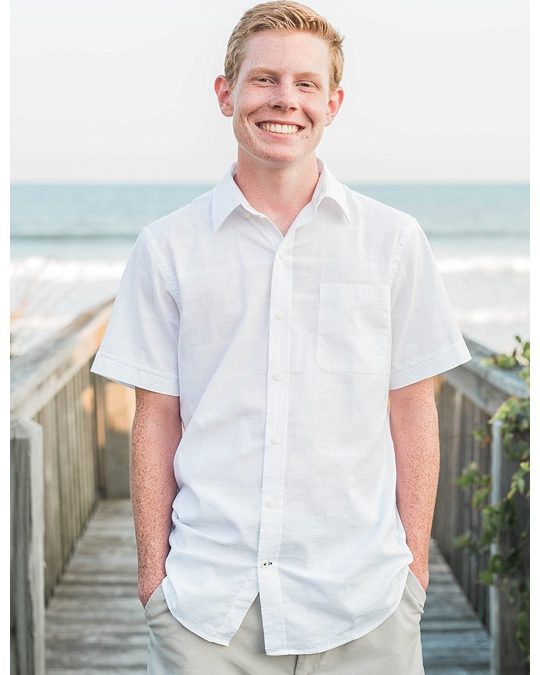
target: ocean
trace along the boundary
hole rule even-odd
[[[11,189],[11,297],[12,355],[19,355],[49,336],[80,313],[114,296],[128,255],[138,233],[148,223],[182,206],[209,189],[210,185],[46,185],[14,184]],[[529,339],[529,186],[524,184],[410,185],[351,185],[353,189],[413,215],[421,224],[428,237],[451,300],[457,320],[464,334],[496,351],[511,351],[515,345],[514,335]]]

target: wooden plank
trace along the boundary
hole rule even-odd
[[[84,477],[82,471],[83,461],[84,445],[79,443],[78,425],[80,414],[79,406],[80,384],[79,370],[69,383],[69,389],[71,400],[69,404],[68,421],[68,434],[73,462],[73,500],[74,520],[76,528],[76,537],[78,537],[84,525],[87,515],[84,510],[82,500],[83,481]]]
[[[73,446],[73,378],[71,378],[63,389],[65,402],[64,417],[65,449],[66,455],[67,473],[66,477],[68,481],[67,490],[67,504],[69,528],[68,544],[66,558],[71,555],[73,547],[79,534],[76,492],[76,482],[77,454]]]
[[[474,426],[474,412],[475,406],[466,397],[463,402],[463,412],[461,438],[461,446],[460,471],[464,468],[469,466],[474,458],[474,440],[472,435]],[[472,488],[463,489],[456,485],[456,490],[460,506],[459,511],[460,515],[459,524],[459,530],[454,533],[454,537],[461,533],[471,531],[472,527],[472,507],[471,509]],[[460,579],[460,583],[464,590],[467,597],[471,600],[473,592],[473,586],[476,586],[476,582],[471,579],[471,552],[467,549],[461,549],[462,569]]]
[[[11,387],[10,408],[13,417],[32,418],[49,402],[96,352],[103,336],[112,307],[112,301],[108,301],[89,311],[81,314],[70,324],[22,355],[12,361],[10,376]]]
[[[96,483],[95,464],[96,447],[94,441],[93,419],[95,402],[94,391],[91,383],[89,370],[91,363],[87,362],[85,368],[81,370],[82,386],[80,403],[81,407],[81,443],[85,443],[85,475],[84,504],[86,513],[91,513],[94,507],[97,487]]]
[[[493,356],[492,352],[483,346],[467,338],[466,342],[473,357],[471,361],[445,373],[445,378],[450,385],[460,391],[479,408],[493,415],[497,409],[509,396],[514,395],[524,397],[528,397],[528,388],[524,381],[519,377],[518,372],[505,370],[492,366],[483,365],[483,359],[487,356]]]
[[[62,562],[62,525],[60,517],[60,505],[59,476],[57,468],[58,462],[57,430],[55,420],[55,404],[54,400],[47,404],[38,416],[38,422],[43,426],[43,452],[44,490],[45,497],[44,502],[44,516],[45,522],[44,545],[45,569],[45,597],[46,603],[52,593],[60,571]]]
[[[71,512],[69,508],[69,489],[70,481],[68,461],[69,449],[66,447],[68,442],[66,431],[65,402],[67,396],[64,388],[57,393],[57,394],[51,402],[55,410],[55,424],[57,435],[57,463],[56,470],[59,477],[59,501],[60,511],[59,515],[60,519],[59,523],[61,536],[61,559],[59,572],[61,571],[63,562],[67,557],[71,547],[72,537],[72,529],[70,520]]]
[[[83,528],[90,514],[90,506],[86,504],[86,493],[89,477],[87,469],[87,457],[92,451],[84,437],[84,418],[83,395],[84,387],[83,372],[82,370],[77,373],[75,380],[75,406],[74,443],[76,447],[78,456],[78,491],[77,496],[79,515],[80,528]]]
[[[72,379],[71,384],[72,400],[70,406],[70,414],[71,420],[69,432],[70,444],[74,460],[73,474],[74,495],[73,493],[74,508],[76,516],[77,537],[83,528],[89,514],[85,513],[83,501],[84,477],[83,469],[84,465],[84,454],[85,448],[84,444],[79,442],[79,424],[81,411],[80,410],[80,371],[78,371]]]
[[[44,593],[44,560],[43,537],[44,525],[43,502],[43,438],[41,426],[34,421],[22,420],[12,420],[10,432],[11,526],[10,531],[11,547],[10,566],[11,612],[10,623],[11,645],[11,672],[29,675],[42,675],[45,670],[45,616]]]

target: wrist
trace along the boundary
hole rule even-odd
[[[138,586],[138,597],[143,607],[145,607],[150,597],[162,582],[164,578],[164,575],[159,575],[155,577],[147,577],[143,578],[139,577]]]
[[[426,591],[429,584],[429,568],[428,563],[424,563],[420,564],[413,561],[409,566],[409,568],[412,573],[417,579],[421,585],[424,591]]]

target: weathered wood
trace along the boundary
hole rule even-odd
[[[91,360],[80,372],[81,382],[79,397],[79,405],[82,413],[77,417],[80,421],[79,436],[80,447],[84,447],[81,495],[83,500],[83,512],[88,513],[92,508],[94,504],[98,487],[96,475],[97,448],[95,444],[95,439],[93,426],[95,401],[94,392],[90,379],[90,372]]]
[[[45,528],[44,546],[45,554],[45,600],[49,599],[62,567],[62,545],[61,541],[62,533],[60,525],[60,498],[57,433],[55,409],[55,401],[54,399],[42,409],[37,418],[43,428],[44,484],[45,501],[44,506]]]
[[[506,371],[489,366],[485,366],[482,362],[484,358],[493,356],[493,352],[476,342],[467,338],[467,343],[472,357],[471,361],[459,367],[445,373],[445,380],[453,387],[461,392],[480,409],[492,415],[507,398],[512,395],[527,398],[529,394],[525,382],[513,371]]]
[[[80,414],[80,410],[78,404],[78,398],[80,391],[76,388],[78,370],[65,387],[68,398],[68,404],[65,411],[66,422],[68,457],[68,461],[71,475],[69,484],[70,504],[72,512],[71,517],[71,526],[72,542],[75,542],[84,523],[85,518],[81,508],[80,495],[80,453],[85,449],[77,444],[76,428],[77,420]]]
[[[26,353],[14,359],[11,365],[11,417],[32,418],[45,406],[87,362],[96,351],[101,341],[112,306],[112,302],[106,302],[93,310],[83,313],[74,321],[50,338],[44,341]]]
[[[457,485],[458,478],[469,463],[474,460],[482,473],[491,474],[491,449],[473,438],[473,431],[479,428],[491,433],[488,421],[502,403],[512,395],[528,397],[528,388],[515,372],[508,372],[482,365],[481,359],[492,354],[477,343],[467,340],[473,358],[471,362],[446,374],[437,396],[439,415],[441,454],[441,469],[433,529],[433,535],[478,616],[487,627],[494,608],[490,602],[490,589],[478,581],[478,574],[487,565],[487,553],[479,557],[467,550],[462,550],[454,545],[454,537],[470,530],[478,538],[482,533],[482,523],[479,513],[471,507],[472,489],[464,490]],[[520,661],[521,655],[515,637],[517,622],[517,610],[509,602],[504,593],[497,593],[501,606],[494,634],[500,636],[500,645],[493,647],[501,659],[500,672],[520,675],[526,671]],[[504,455],[502,459],[502,469],[496,487],[504,494],[508,488],[511,476],[517,465]],[[527,527],[528,505],[524,499],[519,510],[522,527]],[[528,576],[528,562],[524,571]]]
[[[62,353],[78,339],[83,342],[76,351],[81,359],[82,347],[87,346],[86,363],[88,368],[88,357],[93,355],[95,345],[83,331],[82,336],[70,335],[67,340],[67,329],[58,337],[12,362],[12,419],[18,419],[17,415],[36,411],[36,419],[43,427],[44,472],[43,479],[46,497],[45,504],[45,522],[46,596],[50,594],[84,518],[89,513],[89,504],[95,500],[95,486],[89,491],[84,509],[80,495],[80,466],[84,460],[82,454],[88,447],[93,448],[92,440],[89,445],[75,442],[73,435],[79,422],[77,412],[71,405],[76,395],[79,381],[76,373],[61,389],[62,380],[54,377],[51,369],[59,366],[59,359],[56,353],[51,363],[41,363],[48,360],[49,352],[57,347]],[[89,322],[88,316],[80,319],[71,326],[95,328],[95,318]],[[46,383],[35,391],[30,391],[38,376],[45,378]],[[103,323],[108,310],[99,312],[99,322]],[[70,368],[74,368],[74,357],[71,353],[67,359]],[[45,392],[53,397],[46,401]],[[69,368],[63,371],[65,376]]]
[[[89,368],[103,334],[112,304],[108,302],[102,306],[81,316],[56,335],[11,363],[11,410],[14,429],[39,428],[42,435],[39,476],[34,459],[32,466],[32,486],[39,484],[42,496],[39,513],[44,523],[39,539],[27,539],[31,530],[12,526],[12,552],[17,550],[17,561],[24,551],[29,561],[34,556],[40,557],[41,587],[39,599],[44,617],[44,605],[48,601],[70,555],[74,545],[96,503],[98,486],[97,479],[99,470],[95,424],[96,413],[93,382],[90,377]],[[12,596],[18,604],[13,612],[12,673],[34,673],[34,668],[24,650],[34,644],[36,616],[29,610],[25,613],[18,607],[23,599],[20,577],[31,573],[23,568],[19,576],[12,575]],[[19,476],[28,459],[29,450],[14,436],[12,440],[12,464],[11,487],[12,499],[30,499],[30,492],[26,493],[21,487],[25,480]],[[19,513],[24,519],[26,512],[12,506],[12,514]],[[34,584],[27,581],[27,592],[35,594]],[[129,422],[130,406],[124,405]],[[40,426],[29,420],[33,415]],[[29,637],[23,646],[21,636]],[[115,419],[121,419],[121,413],[117,411]],[[45,630],[41,627],[41,639]]]
[[[517,675],[528,672],[522,662],[523,656],[518,644],[515,634],[518,621],[518,608],[508,597],[506,592],[497,586],[497,592],[499,604],[499,629],[500,643],[498,649],[501,674],[511,673]],[[515,528],[501,539],[500,550],[507,555],[509,549],[518,544],[518,533],[528,531],[530,527],[529,501],[522,497],[517,499],[517,522]],[[504,451],[501,455],[500,474],[501,492],[505,494],[517,464],[510,460]],[[530,562],[527,554],[522,567],[523,576],[528,579],[530,572]]]
[[[73,546],[94,506],[97,498],[96,471],[96,449],[93,442],[94,400],[89,374],[90,360],[86,360],[81,373],[76,374],[38,413],[36,418],[43,428],[43,479],[46,498],[44,505],[45,531],[45,596],[47,601],[61,574],[66,561],[70,556]]]
[[[11,526],[10,530],[11,548],[11,653],[12,657],[11,672],[17,675],[42,675],[45,671],[45,613],[44,600],[43,501],[43,439],[41,426],[34,422],[14,420],[11,427],[10,458],[11,486]]]
[[[57,465],[56,469],[59,476],[59,502],[60,506],[58,527],[61,535],[61,561],[65,560],[70,550],[71,537],[68,520],[70,512],[70,501],[67,491],[69,488],[69,472],[67,464],[67,451],[66,446],[67,442],[65,409],[66,405],[65,389],[61,389],[53,400],[55,415],[55,424],[57,431]],[[61,566],[58,570],[59,575],[61,571]]]

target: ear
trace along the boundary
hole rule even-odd
[[[234,108],[232,100],[232,90],[229,86],[228,82],[225,77],[220,75],[216,79],[214,83],[214,90],[216,94],[221,112],[227,117],[232,117]]]
[[[327,106],[325,126],[329,126],[332,122],[340,108],[342,104],[344,97],[344,91],[342,87],[338,86],[335,90],[330,96]]]

